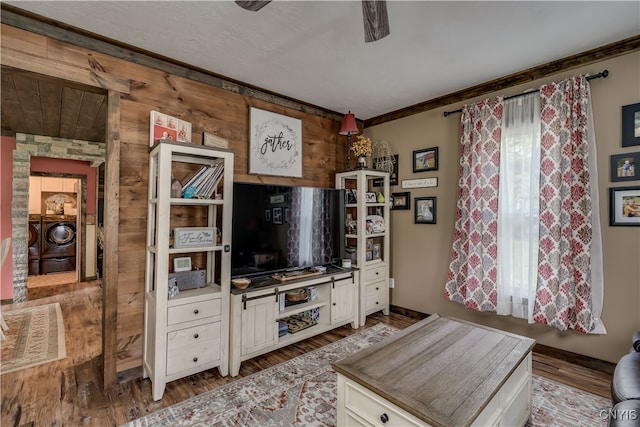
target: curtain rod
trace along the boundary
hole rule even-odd
[[[606,69],[598,74],[587,76],[586,79],[589,80],[600,78],[607,78],[609,73]],[[508,99],[515,98],[527,95],[531,93],[539,92],[539,90],[534,90],[510,96],[506,96],[502,99]],[[443,114],[444,117],[448,117],[448,116],[453,114],[462,112],[462,109],[451,111],[445,111]]]

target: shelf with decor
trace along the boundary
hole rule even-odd
[[[352,264],[360,270],[359,281],[359,323],[364,325],[367,315],[382,310],[385,315],[389,315],[389,293],[390,235],[390,191],[389,176],[387,172],[368,169],[358,169],[336,173],[336,188],[345,189],[345,232],[344,237],[347,250],[347,258],[352,253]]]
[[[230,289],[230,258],[234,155],[231,151],[192,144],[161,141],[149,149],[149,185],[145,280],[145,309],[143,362],[144,376],[151,379],[153,400],[161,399],[167,382],[205,370],[217,367],[223,376],[228,374],[229,311]],[[207,173],[197,184],[194,177],[199,174]]]

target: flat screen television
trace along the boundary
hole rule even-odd
[[[344,190],[296,186],[281,186],[235,182],[234,186],[232,240],[232,277],[266,275],[274,272],[306,268],[311,266],[326,265],[336,262],[344,256]]]

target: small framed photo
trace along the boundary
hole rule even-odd
[[[366,192],[366,203],[376,203],[377,200],[375,192]]]
[[[636,146],[640,146],[640,102],[635,104],[627,105],[622,107],[622,147]]]
[[[438,147],[434,147],[425,149],[413,151],[413,173],[419,172],[432,171],[438,170]]]
[[[284,210],[284,221],[285,223],[289,223],[290,219],[289,207],[285,207]]]
[[[392,203],[391,210],[410,210],[410,192],[401,192],[399,193],[392,193]]]
[[[368,250],[372,250],[373,248],[373,243],[372,239],[367,239],[366,242],[366,249]]]
[[[264,219],[266,222],[270,222],[271,220],[271,210],[269,209],[265,209],[264,212]]]
[[[191,258],[189,257],[177,257],[173,259],[174,272],[192,271]]]
[[[381,245],[379,244],[374,244],[373,247],[373,252],[372,256],[374,260],[382,258],[381,257]]]
[[[373,260],[373,252],[371,250],[367,250],[365,254],[366,261],[370,261]]]
[[[272,220],[274,224],[283,224],[283,212],[281,207],[276,207],[274,208],[273,209]]]
[[[436,224],[436,208],[437,210],[436,201],[436,197],[415,197],[415,224]]]
[[[633,153],[629,153],[616,155],[611,156],[611,182],[627,181],[640,180],[640,171],[636,170],[639,165],[640,167],[640,152]]]
[[[640,226],[640,186],[633,187],[624,187],[610,188],[609,202],[610,206],[610,226]]]
[[[346,204],[356,204],[357,202],[357,197],[356,190],[354,189],[345,189],[345,195],[346,201],[345,199]]]

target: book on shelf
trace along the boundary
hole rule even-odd
[[[195,179],[207,169],[207,166],[203,166],[193,172],[184,179],[182,184],[183,188],[185,188],[191,185]]]
[[[224,164],[222,161],[210,166],[204,166],[201,170],[197,171],[191,179],[190,178],[183,187],[183,197],[188,198],[196,197],[203,198],[212,198],[223,175],[224,169]]]

